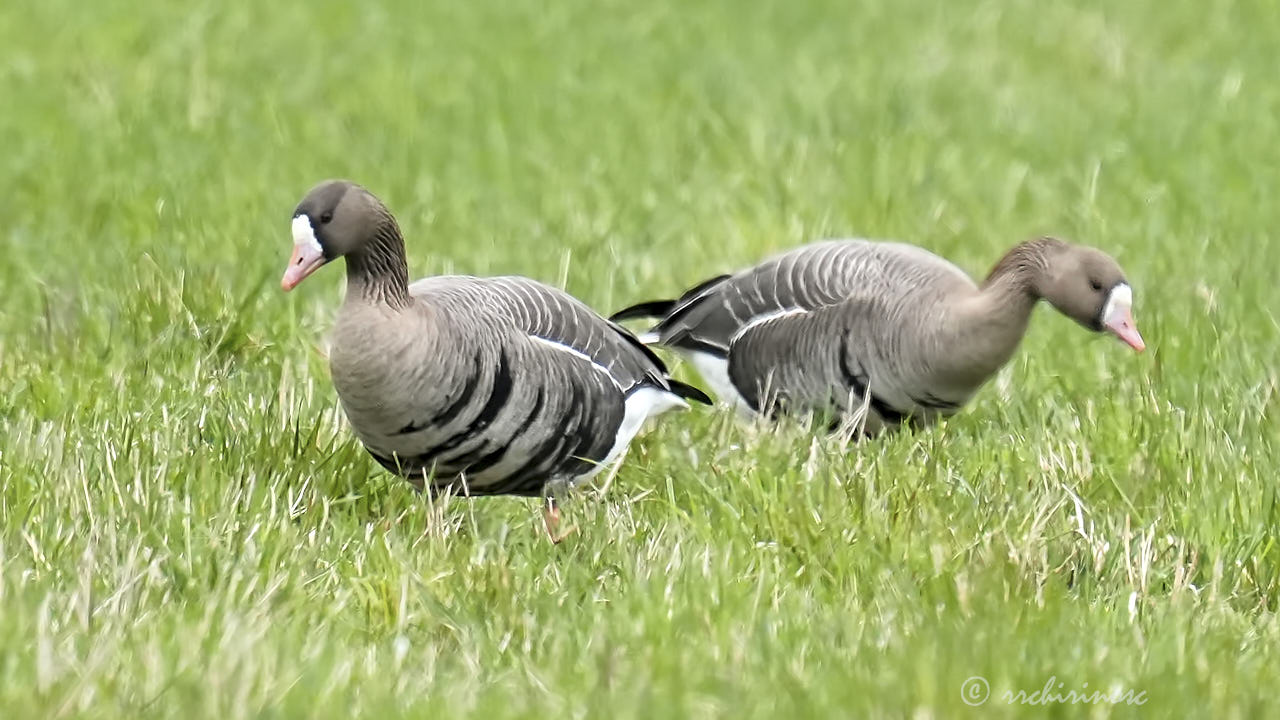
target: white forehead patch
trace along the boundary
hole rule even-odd
[[[322,253],[323,249],[315,236],[312,224],[306,214],[301,214],[293,218],[292,223],[292,232],[294,244],[300,246],[306,246],[318,253]]]
[[[1110,292],[1106,303],[1104,307],[1103,315],[1104,321],[1113,317],[1113,314],[1122,310],[1127,311],[1131,310],[1132,306],[1132,291],[1130,286],[1124,282],[1115,286]]]

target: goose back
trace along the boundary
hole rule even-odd
[[[526,278],[445,276],[420,280],[408,288],[413,302],[405,313],[365,303],[346,304],[340,314],[331,359],[332,375],[349,422],[370,453],[382,465],[422,486],[474,495],[496,494],[537,495],[547,482],[581,480],[615,459],[648,414],[684,404],[660,360],[624,330],[605,321],[569,295]]]
[[[792,407],[849,412],[866,402],[868,429],[901,422],[908,414],[923,418],[956,409],[975,388],[939,381],[935,359],[943,338],[934,330],[947,324],[953,298],[977,291],[974,282],[956,266],[922,249],[907,244],[861,240],[833,240],[809,245],[777,256],[754,267],[704,286],[680,299],[644,338],[683,352],[718,394],[748,412],[774,413]],[[614,319],[630,317],[625,310]]]

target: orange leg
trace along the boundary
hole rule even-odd
[[[556,501],[553,497],[547,497],[543,510],[543,515],[544,521],[549,538],[553,544],[558,544],[574,532],[575,528],[571,526],[562,530],[560,528],[561,517],[558,505]]]

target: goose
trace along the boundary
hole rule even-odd
[[[1109,332],[1140,353],[1146,346],[1132,318],[1133,291],[1116,261],[1100,250],[1042,236],[1016,245],[997,262],[980,286],[956,265],[920,247],[898,242],[858,239],[821,241],[779,254],[751,268],[705,280],[674,300],[647,301],[620,310],[609,318],[616,323],[643,318],[658,321],[639,338],[650,345],[668,348],[687,358],[717,397],[747,415],[809,414],[833,419],[833,427],[851,428],[869,436],[908,423],[920,426],[956,412],[1011,358],[1026,330],[1034,307],[1041,298],[1088,330]]]
[[[697,388],[670,378],[663,362],[624,327],[605,319],[565,292],[524,277],[435,276],[409,283],[404,240],[396,220],[384,204],[365,188],[347,180],[328,180],[312,188],[295,208],[291,224],[293,251],[280,283],[286,293],[335,258],[346,259],[346,296],[338,312],[328,353],[332,380],[348,423],[369,454],[384,468],[409,480],[417,489],[469,496],[508,495],[546,498],[542,513],[550,539],[560,541],[558,494],[617,461],[646,420],[694,401],[710,404],[712,400]]]

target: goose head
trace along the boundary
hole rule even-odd
[[[1132,314],[1133,298],[1132,289],[1117,262],[1107,254],[1094,248],[1063,243],[1046,257],[1036,284],[1038,294],[1059,311],[1083,326],[1097,332],[1109,332],[1138,352],[1145,350],[1145,344],[1135,325]]]
[[[395,223],[380,201],[362,187],[346,180],[330,180],[321,183],[310,190],[296,207],[292,220],[293,251],[281,281],[282,290],[290,291],[307,277],[332,260],[358,252],[382,231],[387,222]]]

